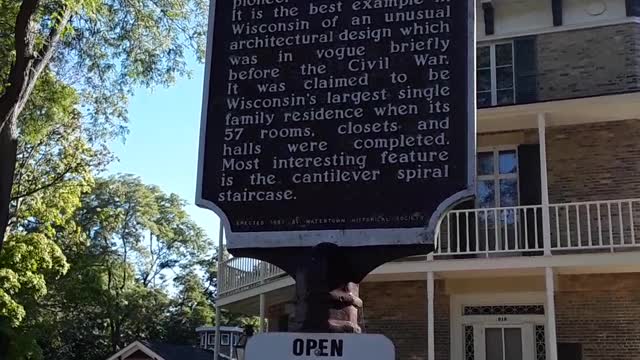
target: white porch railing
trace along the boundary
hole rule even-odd
[[[613,252],[635,247],[640,248],[640,199],[554,204],[548,206],[549,218],[548,226],[543,226],[543,213],[545,209],[543,205],[449,211],[437,225],[433,256],[434,260],[464,257],[534,256],[549,252],[553,254],[575,252]],[[285,276],[285,272],[272,264],[249,258],[231,258],[220,265],[218,295],[222,297],[244,291]],[[545,246],[545,229],[548,229],[548,250]]]
[[[285,275],[284,271],[272,264],[252,258],[232,258],[223,262],[219,268],[218,281],[218,297],[225,296],[252,288],[263,284],[268,281]]]
[[[640,235],[640,199],[554,204],[548,206],[549,222],[548,227],[549,249],[545,249],[544,238],[543,213],[545,209],[543,205],[449,211],[441,220],[437,226],[434,256],[484,255],[518,253],[535,255],[539,251],[593,250],[604,249],[613,252],[617,249],[640,246],[640,240],[636,235]]]

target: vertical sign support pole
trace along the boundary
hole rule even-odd
[[[430,271],[427,274],[427,291],[428,305],[427,312],[428,334],[428,341],[427,345],[428,355],[428,360],[435,360],[435,347],[434,310],[434,273]]]
[[[220,283],[225,280],[222,277],[221,265],[223,261],[224,247],[223,239],[224,235],[224,227],[221,219],[220,218],[219,232],[218,251],[217,255],[218,287],[219,290]],[[219,360],[219,352],[221,340],[220,339],[221,310],[217,300],[215,306],[215,341],[214,356],[214,360]]]
[[[298,331],[314,333],[361,333],[358,323],[358,309],[362,307],[362,301],[359,297],[359,285],[353,281],[352,272],[349,266],[349,257],[345,254],[334,244],[322,244],[312,247],[310,251],[303,259],[296,272],[296,300],[295,327]]]

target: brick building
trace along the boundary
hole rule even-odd
[[[477,0],[478,151],[478,183],[476,200],[447,213],[439,224],[435,252],[386,264],[373,271],[361,285],[360,294],[365,303],[360,316],[364,332],[385,334],[394,341],[398,360],[629,360],[640,358],[640,0]],[[232,259],[222,264],[219,304],[227,309],[266,317],[269,331],[287,331],[292,311],[293,281],[275,267],[252,259]]]

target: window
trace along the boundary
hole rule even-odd
[[[477,199],[477,206],[481,208],[488,208],[517,206],[519,202],[518,187],[518,170],[517,153],[516,149],[496,149],[489,151],[485,151],[478,153],[477,166],[478,166]]]
[[[221,345],[226,346],[230,345],[230,335],[228,334],[222,334],[221,337]]]
[[[215,339],[215,334],[209,334],[208,337],[208,344],[211,345],[215,345],[216,340]]]
[[[240,334],[234,333],[233,336],[233,344],[234,346],[238,344],[240,336],[238,335]]]
[[[200,339],[200,343],[201,347],[205,347],[206,345],[206,332],[205,334],[201,334]]]
[[[491,327],[485,329],[485,347],[486,351],[485,360],[523,360],[524,356],[523,347],[522,329],[517,327]]]
[[[512,42],[507,42],[477,47],[477,103],[478,107],[485,107],[498,105],[513,104],[515,100],[514,71],[514,53]]]

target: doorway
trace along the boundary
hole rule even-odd
[[[484,352],[485,360],[524,360],[523,349],[524,349],[523,338],[523,327],[488,327],[484,328],[485,348]]]

